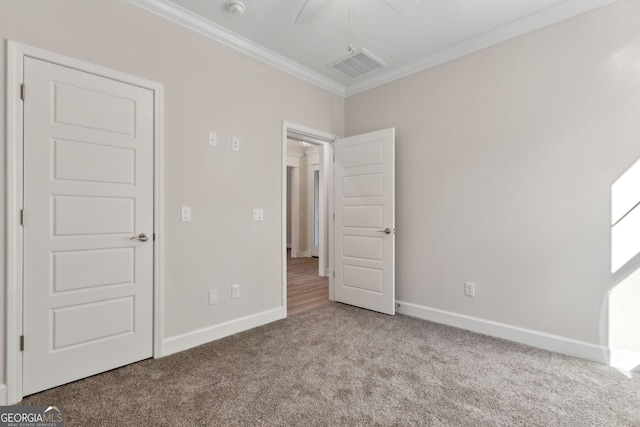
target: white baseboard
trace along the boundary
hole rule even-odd
[[[282,308],[278,308],[249,316],[233,320],[216,325],[169,338],[163,340],[163,346],[162,355],[165,356],[182,351],[213,341],[241,332],[279,320],[286,317],[286,311]]]
[[[513,326],[506,324],[491,321],[400,301],[396,301],[398,313],[479,333],[520,343],[547,350],[613,366],[627,370],[632,369],[640,363],[640,354],[613,352],[606,347],[538,331]]]
[[[296,252],[292,251],[291,256],[293,258],[311,257],[311,252],[309,251],[305,251],[297,250]]]

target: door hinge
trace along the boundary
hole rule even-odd
[[[24,351],[24,335],[21,335],[20,338],[20,351]]]
[[[23,84],[21,84],[20,89],[20,94],[21,100],[25,100],[25,85]]]
[[[25,217],[24,213],[24,209],[21,209],[20,212],[20,225],[24,226],[24,217]]]

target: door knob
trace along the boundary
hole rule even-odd
[[[389,228],[388,228],[381,230],[377,230],[377,232],[388,234],[391,234],[391,229]]]
[[[140,241],[144,241],[142,242],[149,240],[149,236],[145,233],[142,233],[137,236],[134,236],[129,239],[132,240],[138,239]]]

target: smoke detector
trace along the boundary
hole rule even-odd
[[[241,15],[245,12],[246,8],[245,4],[242,1],[238,0],[232,0],[227,3],[226,8],[229,12],[235,15]]]

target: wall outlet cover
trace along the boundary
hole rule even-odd
[[[473,297],[474,295],[475,297],[475,284],[471,282],[465,282],[465,295]]]

